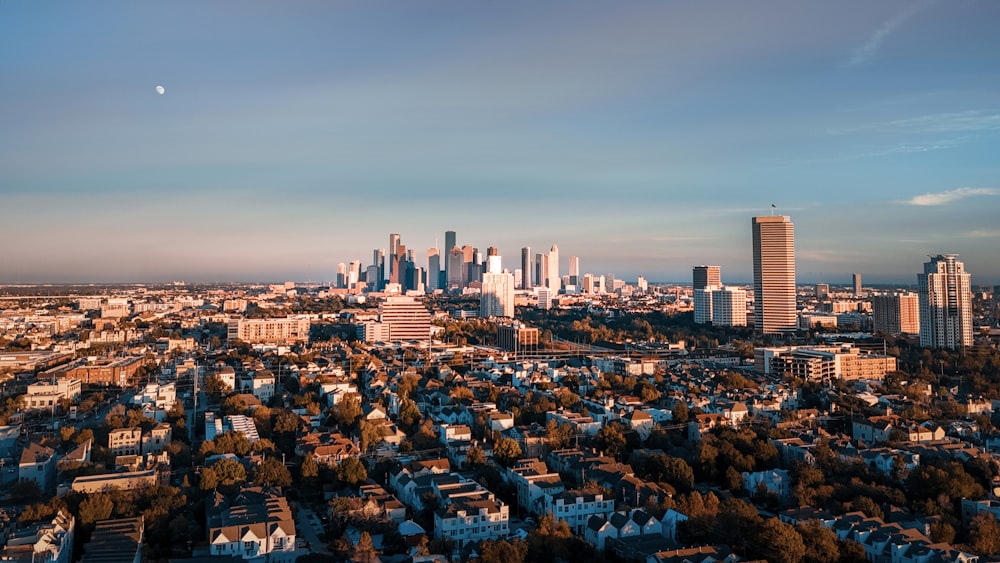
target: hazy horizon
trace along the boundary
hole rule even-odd
[[[459,244],[499,247],[506,268],[516,269],[522,245],[540,251],[559,244],[564,272],[569,255],[580,256],[581,272],[614,273],[622,279],[685,280],[695,264],[718,264],[725,282],[751,279],[750,217],[778,212],[794,222],[799,282],[848,283],[854,271],[867,283],[914,283],[928,255],[958,253],[976,285],[1000,284],[1000,101],[999,3],[968,1],[802,3],[794,0],[683,3],[643,0],[623,5],[586,0],[570,3],[357,2],[291,5],[252,1],[139,3],[112,0],[95,4],[56,2],[0,3],[0,72],[0,283],[187,280],[332,280],[339,262],[370,264],[372,249],[388,247],[388,233],[398,233],[424,268],[427,248],[443,244],[444,230],[456,230]]]

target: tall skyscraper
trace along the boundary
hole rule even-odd
[[[694,322],[698,324],[705,324],[713,321],[713,301],[712,294],[720,288],[715,285],[710,285],[705,287],[695,289],[693,292],[693,297],[694,311],[693,309]]]
[[[440,256],[437,248],[430,248],[427,250],[428,262],[425,287],[428,294],[439,288],[440,266]]]
[[[347,287],[347,265],[344,263],[337,263],[337,274],[336,287],[341,289]]]
[[[579,256],[571,256],[569,260],[569,284],[575,286],[579,285]]]
[[[398,264],[398,255],[400,243],[400,235],[397,233],[389,233],[389,251],[388,255],[389,259],[388,276],[388,280],[394,283],[399,282],[399,274],[396,268]]]
[[[862,277],[860,273],[853,273],[852,276],[853,291],[855,296],[860,296],[862,293]]]
[[[447,281],[447,290],[457,289],[461,289],[465,286],[463,282],[465,269],[464,264],[464,255],[462,249],[457,246],[453,246],[449,252],[446,263]]]
[[[797,327],[795,272],[794,241],[794,228],[789,216],[761,216],[752,218],[754,286],[754,326],[756,330],[766,333],[794,332]]]
[[[449,289],[451,284],[452,276],[450,260],[448,258],[452,250],[457,244],[456,231],[445,231],[445,244],[443,248],[443,252],[445,257],[444,272],[445,285],[444,289]]]
[[[561,277],[559,271],[559,252],[558,247],[554,244],[549,251],[546,262],[547,268],[547,281],[546,286],[551,290],[553,294],[558,294],[561,288]]]
[[[963,262],[957,261],[957,254],[933,256],[930,261],[925,263],[923,273],[918,275],[918,287],[920,311],[920,342],[922,346],[953,349],[970,346],[973,342],[972,313],[971,275],[965,271]]]
[[[501,272],[501,257],[497,255],[490,255],[487,259],[487,272],[483,275],[481,291],[480,317],[486,318],[495,317],[514,317],[514,276],[510,272]]]
[[[918,295],[910,292],[875,293],[872,298],[873,327],[876,332],[893,335],[906,334],[918,334],[920,329],[919,316],[919,300]]]
[[[721,280],[720,267],[713,265],[702,265],[693,267],[693,290],[703,289],[709,286],[721,286]]]
[[[371,279],[368,283],[372,283],[374,288],[379,291],[383,290],[385,286],[385,282],[387,279],[385,268],[385,254],[384,249],[373,250],[373,264],[377,267],[378,273],[377,278],[373,283]]]
[[[349,263],[348,271],[347,288],[354,288],[356,284],[360,281],[361,267],[361,262],[358,260],[354,260]]]
[[[532,251],[531,247],[525,247],[521,249],[521,262],[522,278],[521,289],[530,289],[533,287],[532,272],[534,271],[532,263]]]

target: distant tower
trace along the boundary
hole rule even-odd
[[[571,256],[569,260],[569,284],[575,286],[579,285],[579,256]]]
[[[389,260],[388,275],[389,282],[399,282],[399,274],[396,269],[397,265],[400,242],[400,235],[397,233],[389,233],[389,247],[388,256]]]
[[[386,276],[387,272],[385,270],[385,253],[383,249],[377,249],[373,251],[373,263],[377,268],[377,273],[376,280],[374,280],[374,288],[379,291],[383,290],[385,286]]]
[[[559,272],[559,248],[554,244],[549,251],[547,259],[547,281],[546,286],[551,290],[553,294],[558,294],[561,288],[561,278]]]
[[[972,313],[971,275],[964,270],[964,263],[956,260],[957,255],[949,254],[932,257],[930,261],[924,264],[924,272],[918,275],[918,285],[920,312],[920,342],[922,346],[953,349],[971,346],[973,342]]]
[[[480,317],[486,318],[493,317],[514,317],[514,275],[508,272],[501,272],[501,257],[495,254],[487,257],[487,272],[483,275],[481,291]]]
[[[361,266],[361,262],[358,260],[352,260],[349,265],[348,271],[347,288],[354,288],[356,284],[360,281]]]
[[[426,290],[429,294],[438,288],[440,273],[440,255],[437,248],[429,248],[427,251],[428,262],[426,278]]]
[[[856,296],[862,296],[862,277],[860,273],[852,273],[852,279],[854,294]]]
[[[337,263],[337,276],[336,287],[341,289],[347,287],[347,265],[344,263]]]
[[[522,278],[521,289],[531,289],[533,286],[533,278],[532,274],[534,270],[532,262],[532,251],[531,247],[525,247],[521,249],[521,262]]]
[[[702,265],[693,267],[693,290],[704,289],[709,286],[721,286],[721,280],[720,267],[715,265]]]
[[[448,258],[452,250],[457,245],[456,232],[454,231],[445,231],[445,243],[443,248],[443,252],[445,256],[444,273],[445,285],[445,289],[449,289],[451,284],[452,276],[450,260]]]
[[[797,325],[794,244],[794,228],[789,216],[761,216],[752,218],[754,286],[754,329],[766,333],[795,332]]]
[[[446,263],[447,281],[447,285],[446,289],[451,290],[456,288],[460,289],[464,287],[463,280],[463,274],[464,270],[463,262],[464,256],[461,248],[454,246],[449,252]]]
[[[825,283],[817,283],[815,287],[816,298],[819,300],[824,300],[829,298],[829,284]]]

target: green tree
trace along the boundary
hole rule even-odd
[[[506,437],[502,437],[494,444],[493,451],[493,456],[497,463],[505,467],[509,467],[521,457],[523,453],[521,448],[517,441],[511,438]]]
[[[243,465],[237,461],[232,459],[221,459],[213,464],[210,468],[215,474],[218,481],[218,486],[231,486],[241,484],[246,481],[246,471]]]
[[[970,525],[969,536],[971,544],[976,553],[986,556],[995,554],[1000,552],[1000,524],[993,515],[988,512],[980,512],[971,520]]]
[[[512,540],[490,540],[483,543],[481,547],[480,559],[481,563],[525,563],[528,552],[528,547],[527,543],[519,539]]]
[[[793,526],[780,521],[777,517],[766,519],[760,526],[756,542],[758,551],[762,557],[773,563],[798,563],[805,557],[806,549],[803,539]]]
[[[466,457],[465,462],[468,467],[476,467],[484,465],[487,461],[483,450],[478,446],[474,444],[466,453]]]
[[[109,495],[102,493],[94,493],[80,503],[79,514],[81,526],[89,527],[96,523],[96,522],[109,519],[114,509],[114,503]]]
[[[357,561],[363,563],[371,563],[375,558],[377,553],[374,547],[371,535],[368,531],[363,531],[354,549],[352,561]]]
[[[368,476],[367,471],[363,463],[357,457],[347,457],[338,463],[336,467],[335,472],[337,479],[348,486],[355,487],[367,480]]]
[[[311,454],[306,455],[300,467],[300,474],[303,479],[307,479],[316,478],[319,473],[319,467],[315,460],[314,456]]]
[[[879,505],[872,499],[866,496],[861,496],[854,499],[851,504],[853,509],[863,512],[867,517],[884,518],[884,513]]]
[[[255,484],[265,486],[286,487],[292,484],[292,479],[289,471],[279,459],[273,457],[265,459],[257,469],[256,475],[254,480]]]
[[[812,520],[806,523],[798,525],[796,529],[801,537],[805,548],[804,559],[805,563],[835,563],[839,558],[839,549],[837,535],[831,530],[824,527],[816,520]]]
[[[626,444],[626,440],[623,429],[620,423],[614,421],[601,428],[595,435],[595,445],[607,455],[617,458],[621,455],[624,450]]]

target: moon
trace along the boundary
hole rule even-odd
[[[157,85],[155,88],[157,94],[162,95],[165,93],[165,88],[161,85]]]

